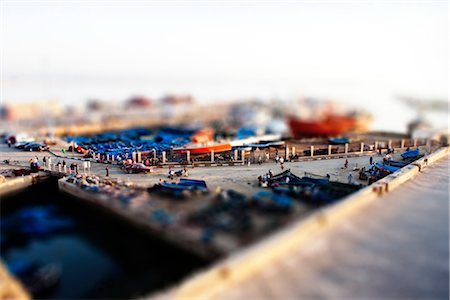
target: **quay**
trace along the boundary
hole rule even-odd
[[[236,299],[313,298],[372,298],[380,297],[380,293],[388,299],[402,296],[448,298],[449,292],[449,272],[448,225],[449,215],[448,196],[450,176],[449,171],[449,147],[445,147],[419,161],[395,177],[385,178],[385,188],[381,190],[370,186],[348,197],[342,201],[288,227],[225,260],[168,290],[152,295],[148,299]]]
[[[234,166],[216,165],[211,168],[189,167],[190,177],[205,180],[211,193],[205,197],[169,200],[152,194],[148,194],[145,190],[167,176],[165,168],[155,168],[152,174],[125,174],[118,164],[107,164],[90,160],[92,167],[87,170],[80,170],[80,174],[89,173],[102,179],[134,185],[129,190],[141,191],[138,202],[131,199],[129,204],[125,205],[105,194],[86,191],[71,183],[66,182],[68,172],[55,167],[47,168],[44,172],[8,180],[14,184],[5,185],[5,192],[13,187],[18,190],[51,176],[63,177],[58,183],[61,190],[92,205],[97,208],[105,210],[148,232],[153,235],[207,259],[220,259],[217,264],[169,290],[152,295],[158,299],[167,297],[181,299],[194,297],[200,299],[229,297],[222,288],[231,288],[244,293],[248,292],[241,286],[262,269],[276,267],[275,263],[283,257],[289,256],[295,247],[301,248],[310,243],[314,244],[315,237],[323,235],[378,200],[384,199],[408,180],[418,177],[437,161],[443,157],[448,157],[449,148],[444,146],[396,172],[353,194],[332,205],[312,210],[302,205],[296,205],[294,212],[289,217],[276,220],[280,230],[273,233],[263,230],[270,222],[252,232],[251,237],[245,235],[217,233],[212,241],[203,241],[204,233],[201,228],[194,228],[187,226],[186,219],[191,213],[207,205],[224,189],[231,189],[249,196],[255,192],[264,189],[257,186],[256,177],[271,169],[276,173],[280,172],[280,166],[271,162],[260,164],[238,164]],[[372,150],[299,157],[285,163],[284,167],[299,175],[312,174],[323,176],[329,173],[333,180],[345,182],[353,167],[368,165],[369,157],[380,163],[382,158]],[[173,223],[166,224],[154,220],[154,213],[161,210],[173,217]],[[29,159],[30,153],[13,151],[7,154],[23,164]],[[67,164],[86,160],[77,156],[58,157],[55,151],[52,155],[55,161],[65,159]],[[419,149],[426,154],[432,149],[422,144]],[[106,165],[110,168],[110,177],[103,176]],[[40,158],[50,153],[32,153]],[[343,168],[345,159],[349,160],[349,168]],[[397,148],[394,158],[398,156],[401,148]],[[355,182],[365,184],[355,177]],[[2,187],[7,181],[0,185],[0,192]]]
[[[17,192],[27,188],[32,185],[38,183],[40,180],[40,175],[36,173],[24,176],[17,177],[10,179],[5,180],[5,182],[1,183],[0,186],[0,199],[4,196]]]
[[[161,209],[154,202],[152,208],[146,208],[139,205],[133,207],[133,204],[128,207],[118,202],[114,202],[109,195],[100,193],[94,193],[84,190],[72,183],[67,182],[65,178],[61,178],[58,182],[59,189],[64,192],[72,196],[92,204],[97,208],[107,211],[133,225],[141,228],[158,238],[170,243],[187,251],[208,259],[212,259],[224,254],[224,251],[231,251],[236,249],[223,243],[218,245],[217,244],[207,245],[202,244],[199,239],[200,233],[187,230],[182,226],[169,226],[169,224],[157,222],[151,219],[152,213]],[[136,202],[137,197],[141,203],[152,201],[144,189],[138,196],[133,197],[132,201]]]

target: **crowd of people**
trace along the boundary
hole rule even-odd
[[[53,161],[52,157],[48,157],[44,156],[42,159],[42,165],[38,156],[34,156],[36,157],[30,159],[29,161],[29,165],[31,170],[41,170],[43,166],[45,168],[51,169],[53,165]],[[64,159],[62,160],[58,160],[54,165],[54,167],[61,171],[62,173],[62,171],[66,172],[67,170],[67,164],[65,160]],[[73,162],[69,165],[69,169],[74,173],[78,174],[79,169],[79,165],[77,163]]]
[[[265,174],[261,176],[261,174],[258,178],[259,186],[263,187],[267,187],[270,180],[274,175],[273,171],[270,168],[269,171]]]

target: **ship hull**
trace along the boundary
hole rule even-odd
[[[328,137],[339,136],[351,131],[355,128],[357,121],[355,118],[347,117],[341,116],[343,117],[329,117],[322,120],[316,121],[304,121],[299,119],[291,118],[288,119],[288,123],[292,133],[294,137]]]
[[[231,151],[232,147],[229,143],[224,143],[226,144],[217,144],[206,146],[190,146],[192,147],[186,146],[188,147],[174,148],[173,151],[175,153],[185,153],[189,150],[191,154],[196,154],[211,153],[209,152],[213,151],[216,153],[222,152]]]

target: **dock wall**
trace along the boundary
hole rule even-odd
[[[207,247],[203,247],[198,243],[196,243],[189,239],[183,232],[176,230],[171,230],[159,224],[150,221],[148,216],[144,216],[137,211],[125,208],[117,201],[113,201],[109,195],[101,193],[93,193],[82,189],[74,184],[66,182],[64,177],[58,181],[59,189],[64,192],[72,196],[92,204],[99,208],[104,210],[118,217],[128,223],[143,229],[158,238],[174,245],[186,251],[207,259],[215,258],[223,253],[217,253],[217,249],[211,249]]]
[[[331,146],[335,147],[339,145],[327,145],[328,149],[328,153],[318,154],[320,153],[315,153],[320,150],[325,150],[325,144],[320,147],[316,145],[308,146],[313,150],[312,154],[306,155],[299,151],[295,152],[295,146],[286,146],[284,150],[280,150],[280,155],[283,156],[290,153],[296,153],[300,155],[296,158],[288,161],[293,162],[298,162],[346,158],[374,155],[378,153],[375,148],[371,150],[364,150],[364,143],[361,143],[362,145],[360,149],[348,149],[348,144],[346,144],[345,151],[336,153],[331,153]],[[152,166],[156,168],[203,167],[241,166],[247,163],[247,162],[250,157],[252,163],[256,163],[253,151],[244,152],[244,158],[222,161],[208,159],[193,161],[189,158],[186,162],[170,161],[170,157],[163,160],[160,155],[162,163]],[[62,155],[58,152],[52,151],[48,151],[56,157],[61,158],[73,159],[83,161],[97,162],[97,159],[91,158],[85,158],[79,155],[74,156]],[[400,140],[390,140],[399,147],[392,147],[396,151],[403,151],[407,148],[404,139]],[[428,151],[426,144],[426,141],[422,140],[421,143],[414,141],[414,147],[417,147],[423,151]],[[102,162],[106,164],[117,164],[117,160],[108,156],[108,159]],[[269,151],[270,161],[275,159],[275,151]],[[141,156],[140,152],[136,152],[136,156]],[[386,153],[386,149],[382,149],[382,153]],[[264,158],[262,162],[266,161]]]
[[[214,299],[215,295],[232,287],[234,283],[243,281],[267,266],[271,263],[288,255],[292,249],[311,240],[315,236],[351,215],[372,202],[382,200],[381,195],[392,190],[418,175],[422,169],[442,158],[448,156],[450,148],[446,146],[408,166],[361,190],[347,197],[338,203],[320,210],[313,214],[307,219],[297,222],[267,238],[218,263],[209,269],[196,275],[172,289],[149,296],[153,299]]]
[[[47,178],[47,176],[39,175],[41,174],[35,173],[37,174],[32,174],[24,176],[16,177],[12,179],[6,181],[0,184],[0,198],[20,191]]]

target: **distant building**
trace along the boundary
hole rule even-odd
[[[152,100],[146,97],[142,96],[136,96],[126,101],[125,106],[126,108],[131,109],[137,109],[148,108],[152,106]]]
[[[161,103],[164,105],[180,105],[193,104],[194,102],[194,98],[190,95],[167,95],[161,99]]]
[[[19,120],[26,120],[33,119],[39,117],[57,117],[63,113],[63,108],[58,101],[37,101],[30,103],[17,103],[5,104],[0,107],[0,118],[4,120],[14,121]]]
[[[104,110],[107,108],[107,104],[106,102],[94,99],[92,99],[87,102],[86,107],[89,112],[95,112]]]

